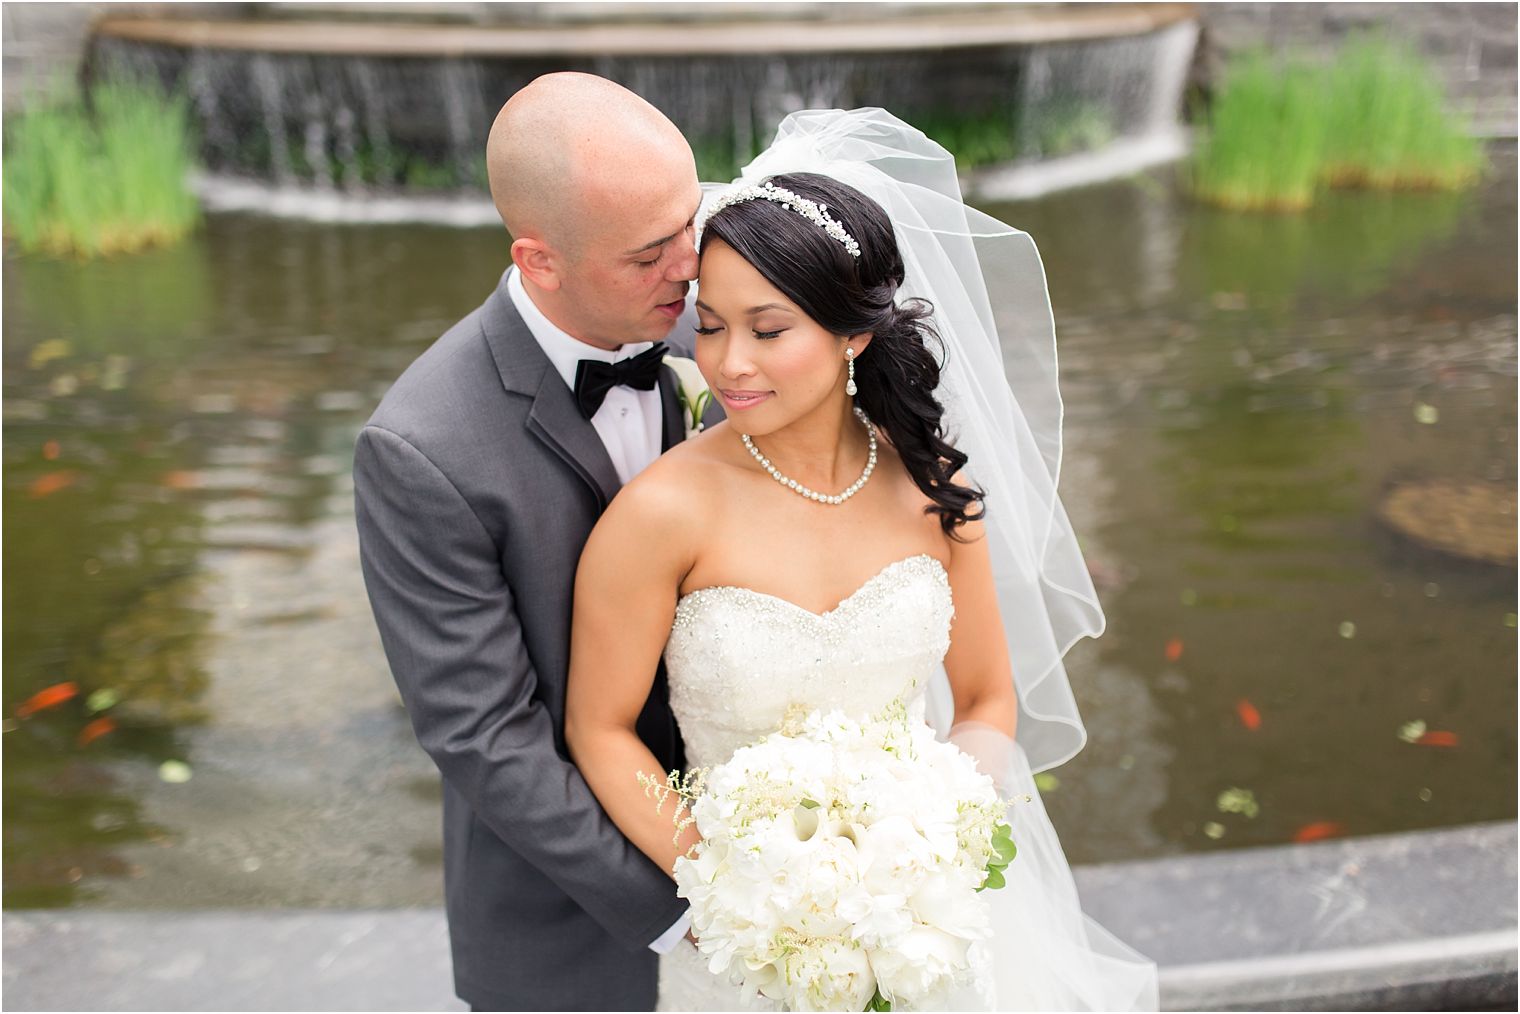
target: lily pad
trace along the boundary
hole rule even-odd
[[[191,779],[193,772],[189,765],[180,760],[166,760],[160,764],[158,771],[159,776],[162,781],[172,784],[179,784],[187,782]]]
[[[1254,796],[1253,790],[1236,787],[1232,787],[1220,793],[1216,801],[1216,807],[1220,812],[1239,814],[1251,819],[1257,817],[1260,811],[1259,805]]]

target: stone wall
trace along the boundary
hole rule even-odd
[[[1194,77],[1205,90],[1217,79],[1225,58],[1243,48],[1261,43],[1276,49],[1294,48],[1327,57],[1348,34],[1366,28],[1384,28],[1414,42],[1436,65],[1455,104],[1473,117],[1475,130],[1486,135],[1513,136],[1517,133],[1517,68],[1516,7],[1506,3],[1226,3],[1198,4],[1204,31]],[[76,69],[91,19],[105,7],[114,15],[157,12],[178,17],[273,15],[290,5],[123,4],[9,2],[1,8],[5,109],[14,109],[30,85],[60,73],[66,76]],[[583,17],[598,11],[609,16],[628,4],[572,3],[558,20],[573,12]],[[478,3],[441,4],[452,18],[479,18],[488,9]],[[852,10],[882,14],[920,8],[919,3],[862,4]],[[386,14],[356,3],[342,6],[350,17]],[[418,15],[413,3],[390,8],[393,14]],[[731,9],[748,15],[756,5],[744,3]],[[522,4],[513,9],[519,15],[542,4]],[[980,8],[985,4],[947,4],[956,8]],[[1046,9],[1057,4],[1027,4]],[[782,3],[788,9],[807,5]]]
[[[68,79],[77,71],[92,20],[100,9],[108,5],[97,3],[51,3],[9,2],[0,7],[0,63],[3,68],[4,109],[8,112],[23,106],[28,94],[58,78]]]
[[[1199,4],[1203,32],[1194,76],[1201,82],[1216,81],[1225,58],[1242,49],[1261,44],[1278,51],[1292,49],[1317,58],[1328,58],[1347,37],[1364,30],[1385,30],[1414,44],[1437,68],[1454,105],[1472,117],[1475,132],[1488,136],[1515,136],[1517,131],[1517,22],[1515,5],[1508,3],[1226,3]]]

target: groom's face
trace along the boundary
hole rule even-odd
[[[694,219],[702,195],[688,151],[684,158],[672,158],[668,164],[621,176],[618,187],[597,195],[594,211],[574,255],[568,259],[560,281],[566,304],[575,309],[582,338],[607,347],[665,338],[683,312],[690,282],[697,276],[697,259],[694,243]]]

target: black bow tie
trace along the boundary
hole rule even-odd
[[[630,358],[614,363],[592,360],[582,360],[578,362],[574,386],[574,392],[581,414],[589,421],[601,406],[609,390],[615,386],[626,386],[641,390],[652,390],[656,385],[668,347],[661,341],[644,352]]]

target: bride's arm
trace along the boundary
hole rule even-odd
[[[618,494],[593,531],[582,554],[576,578],[565,726],[567,745],[575,764],[611,819],[631,842],[669,874],[676,859],[700,838],[693,825],[684,829],[679,845],[674,841],[673,798],[658,812],[636,777],[642,772],[664,781],[666,772],[637,734],[634,726],[651,690],[657,666],[672,624],[679,585],[691,565],[695,543],[692,484],[672,482],[664,462],[659,462]]]
[[[1012,738],[1017,724],[1017,701],[1006,638],[998,603],[985,531],[981,521],[971,522],[958,529],[965,542],[951,540],[949,574],[955,610],[945,665],[953,695],[955,726],[986,726]]]

